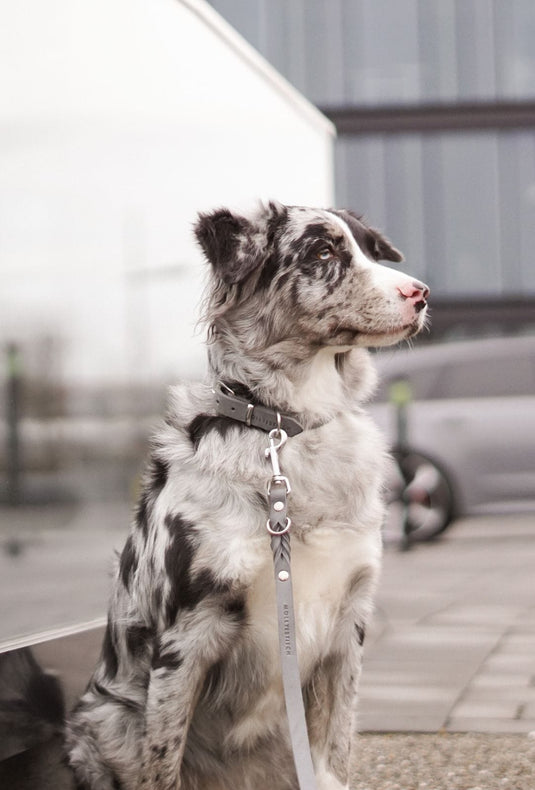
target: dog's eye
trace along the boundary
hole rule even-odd
[[[320,249],[317,254],[317,258],[323,261],[325,261],[329,260],[333,257],[333,253],[328,247]]]

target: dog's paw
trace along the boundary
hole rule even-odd
[[[318,790],[349,790],[349,784],[342,784],[327,766],[325,761],[322,759],[316,767],[316,777],[318,788]]]

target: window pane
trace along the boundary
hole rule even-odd
[[[497,88],[498,98],[532,98],[535,94],[535,5],[532,0],[494,0],[495,12],[496,60]]]
[[[502,285],[499,251],[500,244],[498,200],[497,135],[466,134],[462,135],[444,135],[441,148],[443,175],[443,200],[446,248],[443,256],[444,270],[442,281],[446,292],[458,295],[493,294],[500,293]],[[432,199],[432,195],[426,195],[426,199]]]
[[[402,266],[427,282],[436,296],[480,296],[525,295],[535,292],[535,269],[532,265],[532,251],[535,247],[535,134],[527,132],[456,133],[425,135],[377,135],[373,137],[340,138],[337,144],[337,167],[338,203],[363,212],[373,224],[382,229],[405,254],[406,262]]]

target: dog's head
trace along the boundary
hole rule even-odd
[[[212,268],[212,278],[207,317],[215,334],[232,326],[232,334],[247,332],[249,340],[244,346],[252,348],[254,344],[264,347],[292,339],[315,347],[334,346],[339,348],[380,346],[395,343],[416,334],[424,326],[429,289],[414,278],[381,264],[382,260],[400,262],[404,257],[387,239],[352,212],[289,206],[271,203],[248,218],[223,208],[208,214],[200,214],[195,229],[197,239]]]

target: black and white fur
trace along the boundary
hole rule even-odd
[[[67,727],[69,759],[80,788],[134,790],[295,790],[297,784],[289,743],[280,672],[271,549],[266,529],[266,484],[270,476],[266,433],[215,415],[212,386],[218,379],[234,386],[254,401],[296,415],[306,430],[288,440],[279,460],[291,483],[292,555],[299,663],[311,745],[319,790],[347,789],[362,646],[381,559],[382,492],[385,449],[381,436],[359,405],[373,389],[374,375],[366,347],[393,344],[418,332],[425,322],[427,287],[412,278],[379,264],[378,260],[402,261],[401,253],[354,213],[270,204],[247,218],[224,209],[200,215],[194,231],[211,268],[205,311],[209,332],[210,383],[173,387],[165,426],[156,437],[137,514],[117,568],[101,660]]]

